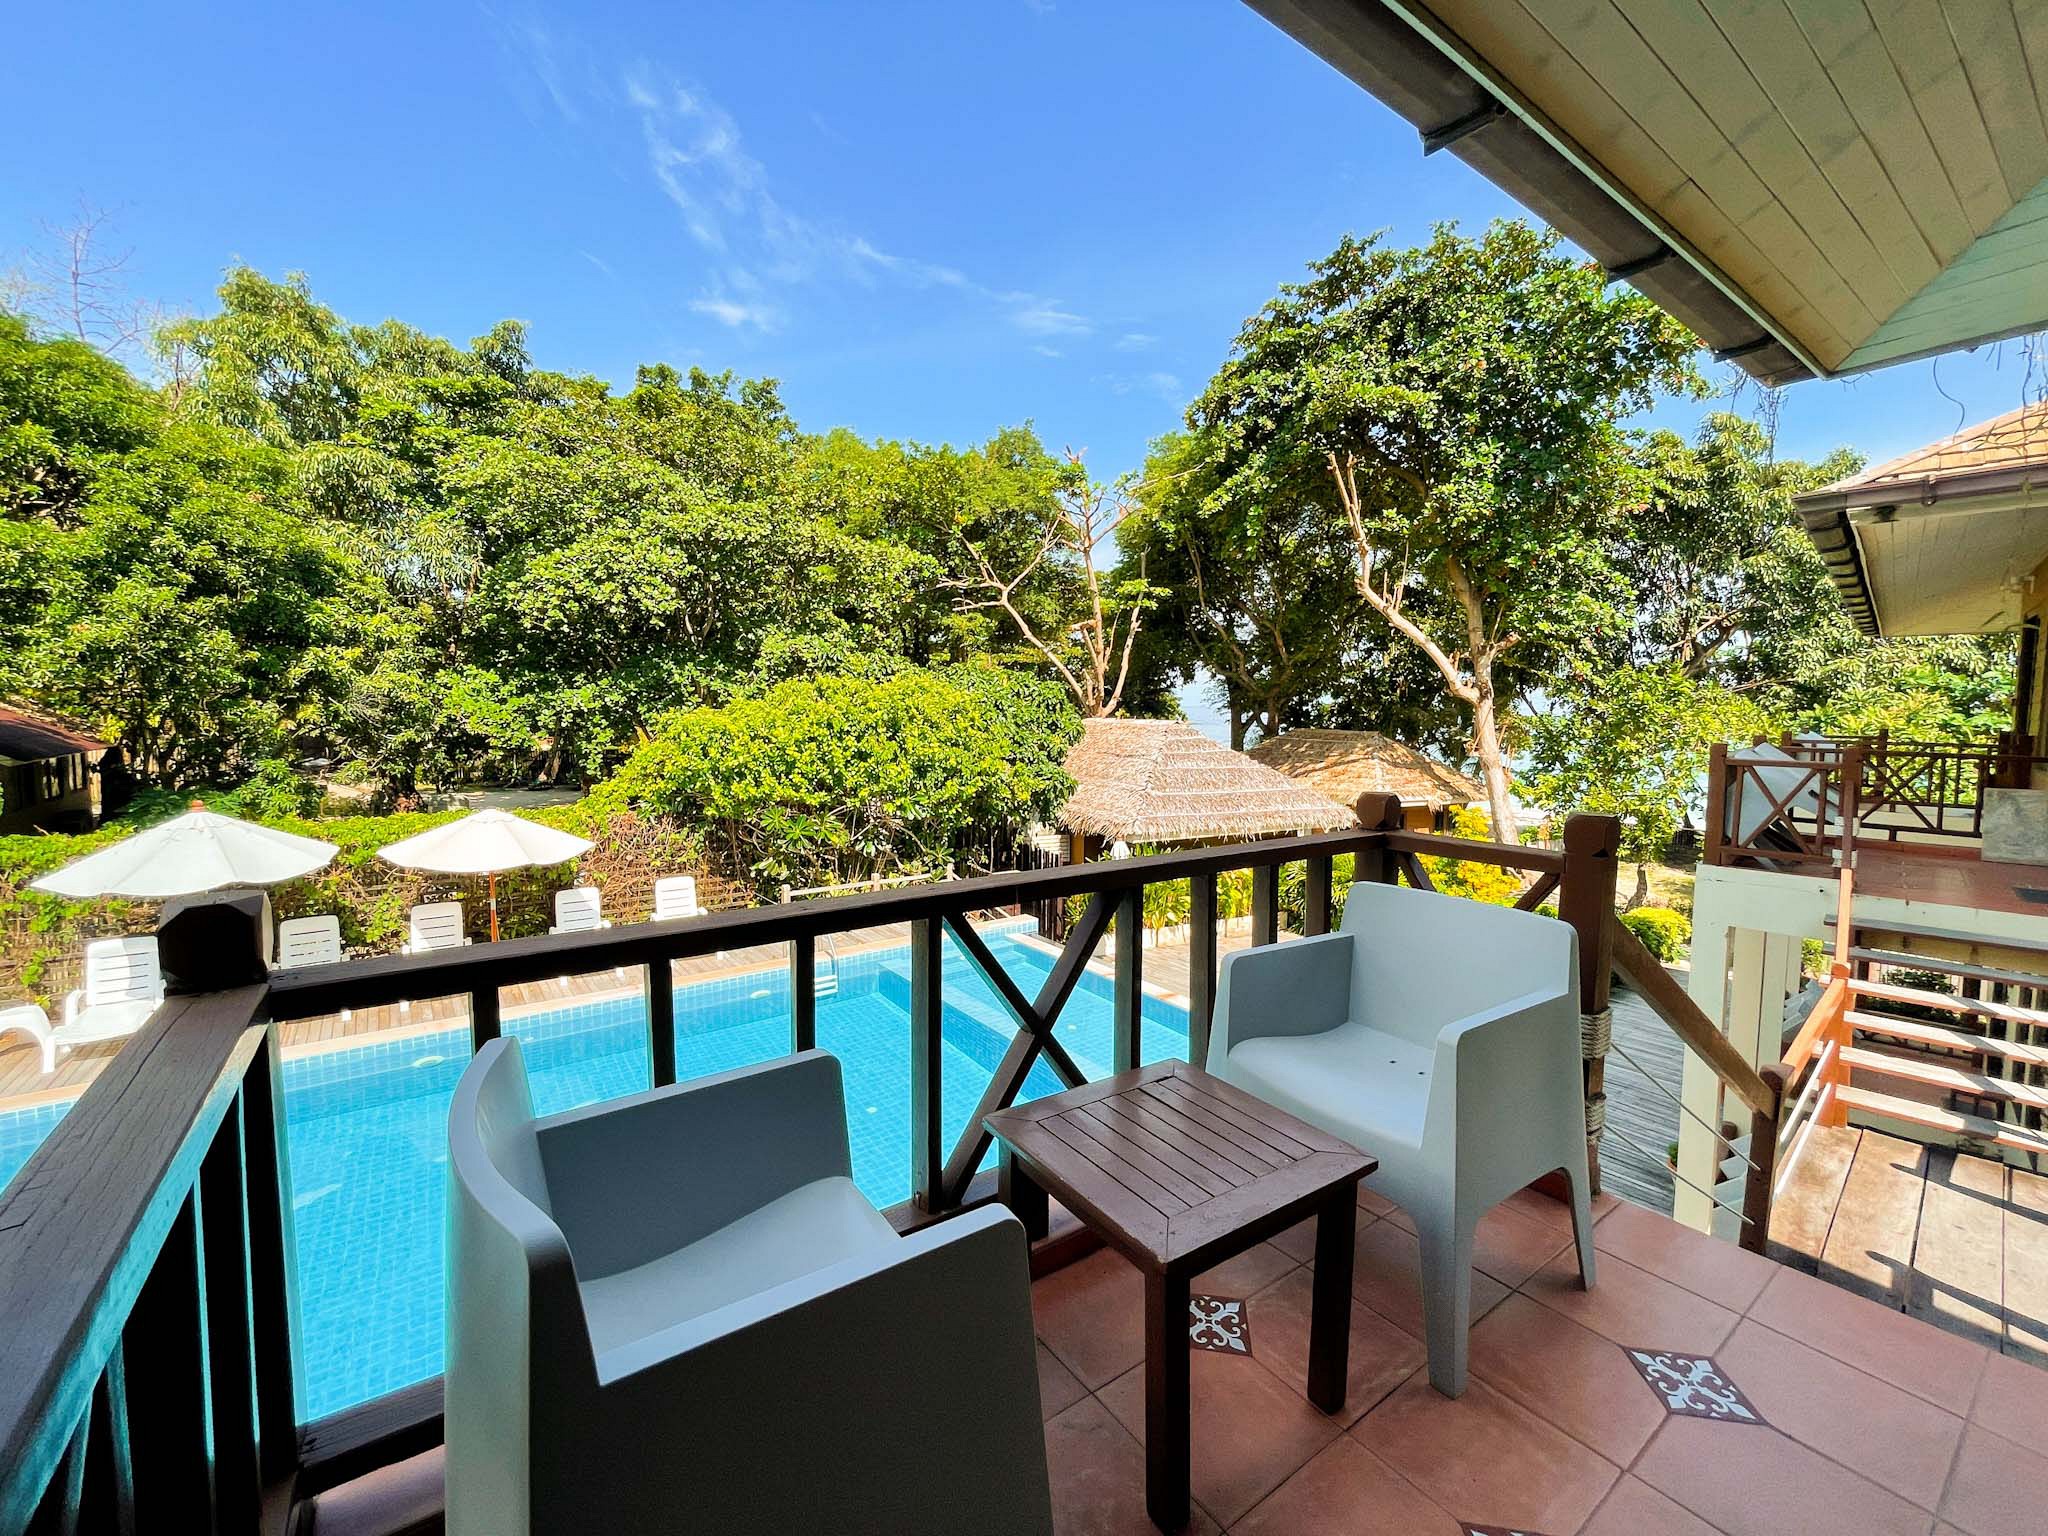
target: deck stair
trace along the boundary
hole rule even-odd
[[[1966,936],[1935,930],[1860,930],[1851,949],[1846,1020],[1851,1032],[1840,1059],[1850,1076],[1838,1094],[1840,1106],[1857,1119],[1914,1128],[1931,1141],[1964,1139],[2030,1155],[2048,1152],[2048,1009],[2033,1005],[2048,998],[2048,953],[2036,959],[2029,946],[1989,940],[2005,965],[1983,965],[1973,947],[1958,956],[1926,953],[1906,946],[1931,940],[1954,952]],[[1888,979],[1900,970],[1950,979],[1954,992]]]

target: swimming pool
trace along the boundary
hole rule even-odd
[[[302,1319],[301,1415],[317,1418],[439,1373],[443,1358],[443,1234],[446,1109],[469,1050],[467,1029],[460,1028],[288,1058],[283,1067]],[[837,961],[835,987],[817,998],[817,1043],[843,1062],[855,1179],[877,1206],[899,1203],[910,1192],[909,951],[897,948],[846,955]],[[625,995],[508,1020],[504,1030],[522,1040],[537,1112],[554,1112],[649,1087],[645,1002]],[[677,1072],[684,1079],[769,1059],[789,1050],[790,991],[786,967],[678,986],[675,995]],[[1009,1016],[948,935],[944,953],[943,1110],[947,1146],[962,1132],[1014,1032]],[[1054,1032],[1090,1078],[1109,1072],[1112,983],[1086,971]],[[1050,972],[1054,954],[1022,936],[1023,925],[985,931],[991,950],[1028,997]],[[0,1183],[11,1175],[62,1114],[62,1105],[0,1115]],[[1185,1009],[1148,995],[1140,1051],[1147,1062],[1186,1055]],[[1057,1090],[1058,1081],[1041,1061],[1027,1080],[1025,1098]]]

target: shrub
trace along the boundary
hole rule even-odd
[[[1498,865],[1423,855],[1421,862],[1438,892],[1511,907],[1522,893],[1522,879],[1516,871]],[[1454,808],[1449,812],[1450,834],[1475,841],[1491,839],[1491,824],[1486,812],[1475,808]]]
[[[607,816],[634,809],[706,827],[711,852],[731,874],[750,878],[765,895],[781,883],[826,884],[909,866],[934,867],[969,855],[1035,819],[1050,821],[1073,785],[1061,766],[1079,722],[1047,684],[992,668],[963,666],[937,671],[910,668],[883,678],[835,675],[796,678],[726,704],[674,713],[590,798],[593,811]]]
[[[1691,939],[1691,923],[1683,914],[1671,908],[1646,906],[1621,914],[1621,921],[1659,961],[1672,962],[1684,957]]]

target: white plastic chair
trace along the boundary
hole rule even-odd
[[[344,958],[338,917],[330,913],[286,919],[278,924],[276,969],[283,970],[312,965],[338,963]],[[347,1023],[352,1017],[352,1009],[344,1008],[339,1011],[340,1020]]]
[[[1407,1209],[1421,1241],[1423,1298],[1432,1384],[1451,1398],[1466,1386],[1473,1241],[1477,1222],[1499,1200],[1554,1170],[1567,1175],[1582,1282],[1591,1287],[1595,1269],[1583,1097],[1575,932],[1559,920],[1460,898],[1370,883],[1351,886],[1340,933],[1236,952],[1222,966],[1207,1070],[1379,1158],[1367,1186]]]
[[[515,1536],[570,1531],[646,1536],[688,1528],[731,1536],[783,1536],[790,1531],[959,1532],[1052,1536],[1023,1227],[1008,1212],[989,1206],[901,1237],[854,1186],[838,1060],[815,1051],[536,1120],[516,1039],[489,1041],[462,1075],[449,1112],[445,1494],[448,1536]]]
[[[20,1004],[0,1007],[0,1037],[12,1032],[25,1033],[38,1046],[42,1059],[42,1072],[46,1076],[55,1070],[57,1046],[47,1014],[41,1006],[34,1004]]]
[[[419,954],[468,945],[472,942],[464,933],[463,905],[459,900],[417,905],[409,911],[409,939],[400,947],[403,954]]]
[[[292,918],[281,921],[277,929],[277,969],[288,969],[312,965],[339,963],[343,958],[340,923],[336,915],[327,914]]]
[[[60,1052],[82,1045],[123,1038],[140,1030],[161,1004],[165,995],[155,936],[97,939],[86,946],[84,986],[66,995],[61,1020],[51,1034],[55,1049]]]
[[[601,891],[596,887],[585,886],[559,890],[554,897],[555,922],[550,931],[551,935],[607,929],[612,926],[611,921],[603,917]]]
[[[665,921],[706,915],[706,909],[699,902],[696,878],[691,874],[660,878],[654,885],[654,907],[652,921]]]

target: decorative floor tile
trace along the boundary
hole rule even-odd
[[[1196,1348],[1222,1353],[1251,1354],[1248,1306],[1243,1299],[1193,1295],[1190,1299],[1190,1344]]]
[[[1765,1421],[1712,1358],[1673,1352],[1630,1348],[1626,1351],[1632,1364],[1662,1401],[1668,1413],[1717,1421],[1763,1425]]]
[[[1539,1532],[1508,1527],[1468,1525],[1463,1526],[1465,1536],[1544,1536]]]

